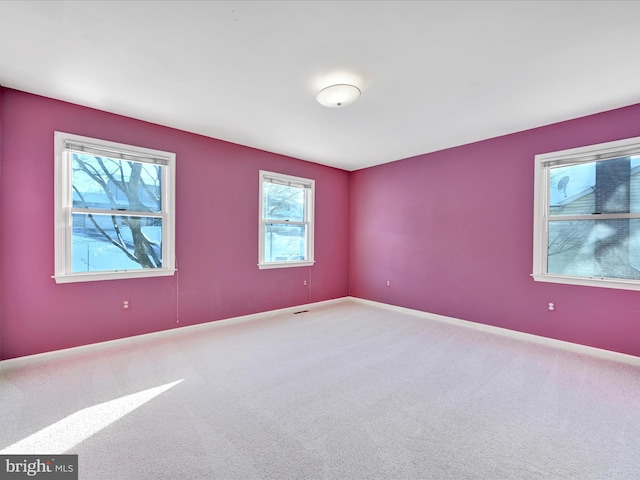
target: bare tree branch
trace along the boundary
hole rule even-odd
[[[127,162],[131,171],[127,180],[123,166],[124,162],[116,161],[108,158],[94,157],[102,171],[76,155],[74,159],[79,167],[75,169],[82,171],[103,190],[109,201],[112,209],[122,210],[114,197],[110,183],[126,196],[128,204],[127,210],[142,211],[152,211],[140,200],[140,194],[142,190],[159,205],[157,209],[161,209],[161,196],[153,191],[142,179],[143,164],[136,162]],[[152,242],[142,230],[141,217],[122,216],[114,213],[111,217],[111,222],[116,238],[102,228],[97,220],[90,213],[88,216],[96,229],[107,241],[121,250],[131,260],[146,268],[159,268],[163,262],[154,247],[159,248],[156,242]],[[122,224],[130,228],[133,244],[124,239],[117,217],[122,217]],[[80,190],[74,185],[73,187],[85,208],[90,208]],[[158,179],[162,172],[158,166],[156,171]]]
[[[92,214],[87,215],[91,221],[96,229],[112,244],[117,247],[121,250],[132,260],[137,262],[137,259],[129,252],[124,243],[120,243],[111,237],[97,222]],[[87,209],[87,204],[82,195],[75,186],[73,188],[79,196],[81,200]]]

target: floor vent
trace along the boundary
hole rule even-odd
[[[302,310],[300,311],[294,312],[293,314],[295,315],[303,313],[309,312],[309,310]]]

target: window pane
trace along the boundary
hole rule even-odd
[[[162,218],[134,217],[115,215],[106,215],[72,214],[72,273],[86,272],[158,268],[162,268]]]
[[[266,262],[297,261],[306,260],[306,225],[279,224],[271,223],[266,225],[265,236],[265,249],[264,256]]]
[[[305,214],[306,188],[277,184],[269,182],[263,182],[263,191],[264,219],[271,219],[297,221],[306,221]]]
[[[615,219],[607,220],[549,221],[548,260],[547,272],[551,274],[562,274],[576,276],[630,279],[640,279],[640,220]]]
[[[72,160],[73,207],[112,210],[161,212],[161,190],[162,166],[144,163],[73,153]]]
[[[621,157],[573,165],[554,167],[550,168],[550,186],[548,194],[551,215],[557,216],[566,215],[580,215],[596,213],[640,213],[640,171],[638,157]]]

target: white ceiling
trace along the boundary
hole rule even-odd
[[[207,1],[4,1],[0,1],[0,85],[30,92],[348,170],[353,170],[640,102],[640,1]],[[354,82],[362,89],[362,97],[352,105],[337,110],[321,107],[314,95],[327,84]]]

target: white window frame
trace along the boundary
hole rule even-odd
[[[640,290],[640,280],[594,277],[584,277],[554,274],[547,273],[548,225],[550,218],[549,189],[551,188],[550,175],[551,167],[565,165],[572,165],[611,158],[640,155],[640,136],[621,140],[536,155],[535,160],[534,224],[533,261],[533,271],[532,276],[535,281],[576,285],[632,290]],[[623,214],[603,214],[593,215],[593,219],[601,220],[612,219],[631,219],[640,218],[640,213],[625,213]],[[554,217],[554,219],[571,220],[588,220],[589,215],[572,216]]]
[[[259,269],[287,268],[292,267],[311,266],[315,263],[314,256],[314,213],[315,191],[315,180],[283,174],[260,170],[259,175],[259,250],[258,256],[259,260],[258,265]],[[305,218],[304,222],[276,220],[264,218],[264,209],[263,184],[268,181],[285,184],[284,185],[296,186],[307,189]],[[266,226],[270,223],[288,223],[292,224],[305,225],[307,233],[306,246],[306,260],[302,261],[298,260],[273,262],[267,262],[264,255],[266,238]]]
[[[113,142],[56,131],[54,135],[55,154],[54,159],[54,213],[55,273],[53,277],[56,283],[67,283],[149,277],[172,276],[175,272],[175,154],[157,150]],[[81,146],[89,151],[110,152],[116,157],[122,155],[140,161],[152,163],[161,163],[164,167],[162,178],[161,195],[162,210],[161,214],[163,230],[162,249],[162,268],[157,268],[73,273],[71,264],[72,226],[72,214],[74,209],[72,203],[72,160],[70,150],[66,147],[70,142]]]

